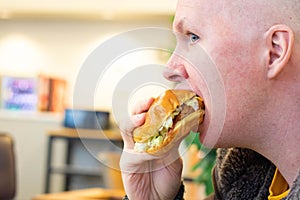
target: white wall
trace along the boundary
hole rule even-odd
[[[24,15],[31,16],[36,14],[51,15],[60,15],[68,16],[77,14],[90,17],[94,16],[95,18],[106,17],[122,14],[149,14],[153,15],[166,14],[171,14],[175,11],[177,0],[146,0],[142,1],[138,0],[88,0],[90,1],[82,0],[73,1],[71,0],[46,0],[42,1],[36,0],[16,1],[6,0],[0,0],[1,9],[0,10],[0,17],[7,18],[14,16]]]
[[[148,26],[171,28],[171,17],[164,17],[166,18],[128,21],[123,20],[115,21],[79,21],[51,19],[35,20],[31,19],[23,20],[0,20],[0,74],[4,75],[27,76],[35,76],[39,74],[45,74],[65,78],[69,84],[66,102],[69,106],[72,102],[72,94],[75,80],[84,60],[95,47],[113,35],[139,27],[150,27]],[[44,120],[38,117],[28,120],[18,120],[14,117],[8,117],[2,113],[0,119],[0,131],[6,131],[10,133],[14,136],[17,150],[18,178],[18,194],[17,199],[30,199],[32,196],[43,192],[44,182],[46,143],[47,140],[46,131],[60,126],[60,122],[58,119]],[[28,117],[13,113],[20,118],[24,118]],[[145,58],[138,58],[144,61]],[[152,60],[153,57],[147,58]]]
[[[149,20],[137,21],[139,20],[129,21],[86,21],[56,20],[0,20],[0,73],[24,76],[34,76],[40,74],[46,74],[64,78],[70,83],[67,95],[67,105],[71,104],[73,87],[77,74],[82,64],[89,54],[100,44],[114,35],[140,27],[160,27],[171,28],[171,20],[169,16],[161,19],[157,19],[153,21]]]

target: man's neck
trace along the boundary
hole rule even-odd
[[[298,148],[297,147],[298,144],[299,146],[300,138],[299,136],[296,140],[295,136],[294,138],[291,138],[287,139],[286,144],[288,144],[288,146],[284,147],[284,145],[281,149],[283,150],[280,152],[278,152],[278,156],[274,155],[274,163],[278,168],[279,170],[290,186],[292,186],[293,183],[295,179],[299,174],[300,166],[300,152]],[[293,139],[293,141],[287,141],[291,139]]]
[[[290,186],[292,186],[293,182],[299,173],[300,167],[300,153],[299,149],[300,139],[300,124],[298,120],[300,117],[300,110],[294,109],[287,112],[283,112],[281,116],[277,116],[285,120],[278,120],[278,123],[280,123],[280,129],[276,128],[276,130],[269,130],[268,132],[270,140],[266,141],[268,145],[262,144],[264,145],[257,145],[255,150],[256,150],[270,160],[277,166],[279,170]]]

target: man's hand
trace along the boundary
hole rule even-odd
[[[145,113],[153,102],[153,99],[151,99],[137,107],[130,120],[123,122],[120,127],[122,136],[124,141],[124,149],[121,158],[120,165],[124,186],[129,200],[170,200],[174,199],[179,190],[181,183],[181,176],[183,164],[179,154],[178,149],[181,141],[178,141],[174,148],[166,152],[164,152],[160,155],[153,155],[146,153],[139,153],[134,150],[133,131],[136,127],[141,126],[145,120]]]

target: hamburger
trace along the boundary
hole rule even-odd
[[[139,152],[146,152],[152,154],[154,154],[170,143],[174,144],[181,136],[182,138],[181,131],[183,135],[188,132],[194,128],[198,128],[199,124],[203,123],[204,113],[204,104],[202,98],[197,95],[191,91],[187,90],[166,90],[165,92],[155,99],[151,106],[146,114],[145,123],[141,126],[134,129],[133,133],[133,137],[135,144],[134,149]]]

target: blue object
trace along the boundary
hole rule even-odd
[[[80,110],[75,109],[65,109],[64,126],[65,127],[69,128],[90,129],[108,129],[109,127],[109,112],[103,111]]]

